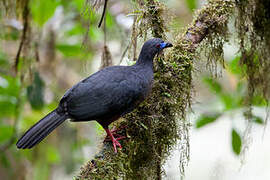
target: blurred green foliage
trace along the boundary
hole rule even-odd
[[[18,68],[20,72],[16,75],[12,72],[13,68],[14,58],[17,52],[21,40],[23,20],[22,11],[19,6],[8,6],[10,12],[14,11],[14,17],[9,19],[1,11],[6,8],[0,2],[0,46],[0,68],[0,172],[5,172],[0,179],[10,179],[27,178],[40,180],[51,179],[52,173],[57,169],[63,170],[65,174],[69,175],[78,170],[78,166],[84,163],[87,160],[84,154],[83,147],[91,145],[90,137],[84,137],[85,133],[81,133],[92,123],[89,123],[81,129],[76,128],[73,123],[65,123],[54,132],[36,147],[30,150],[18,150],[15,145],[16,140],[29,128],[48,113],[56,108],[61,97],[67,88],[69,88],[70,72],[85,76],[82,70],[86,61],[90,61],[96,53],[100,53],[98,49],[99,45],[103,43],[104,35],[103,29],[97,27],[100,16],[85,0],[74,0],[70,1],[60,0],[29,0],[29,6],[30,14],[28,18],[29,29],[27,33],[27,37],[21,55]],[[117,25],[114,15],[108,10],[106,16],[106,32],[114,35],[106,38],[119,40],[121,27]],[[59,79],[55,76],[61,68],[66,66],[65,77]],[[105,132],[94,123],[92,129],[97,130],[100,134]],[[45,58],[48,63],[46,66],[41,66],[39,61]],[[56,61],[61,67],[55,65]],[[24,166],[27,161],[29,166]]]
[[[0,124],[0,132],[1,130],[0,139],[0,143],[2,143],[11,138],[11,137],[13,133],[13,126],[8,125]]]
[[[30,150],[18,150],[15,145],[16,140],[29,128],[40,119],[48,113],[57,107],[60,98],[68,87],[62,87],[65,82],[57,83],[61,80],[47,80],[57,78],[41,72],[47,70],[53,72],[53,67],[57,72],[59,67],[54,67],[54,63],[52,59],[48,59],[50,67],[39,67],[36,62],[42,56],[42,52],[45,52],[45,57],[53,57],[49,53],[54,52],[59,59],[79,75],[82,73],[81,68],[85,65],[85,61],[89,61],[98,52],[96,46],[103,41],[103,30],[96,27],[100,16],[89,7],[84,0],[74,0],[70,1],[60,0],[31,0],[29,4],[30,15],[28,19],[28,23],[31,28],[29,32],[30,39],[25,41],[28,51],[23,50],[20,58],[19,67],[19,73],[16,75],[12,72],[14,60],[14,54],[16,54],[21,40],[22,31],[19,27],[23,24],[22,17],[16,10],[17,6],[13,7],[9,7],[11,12],[15,10],[14,15],[19,15],[13,19],[8,19],[0,12],[0,45],[6,48],[0,48],[0,172],[7,172],[2,174],[0,179],[16,179],[20,176],[22,179],[26,178],[42,180],[40,179],[50,179],[53,171],[56,169],[63,169],[66,174],[70,174],[78,170],[78,166],[85,162],[85,157],[82,150],[83,146],[88,146],[93,142],[81,135],[80,130],[71,125],[63,125],[55,131],[47,138],[36,147]],[[107,31],[114,34],[119,27],[116,27],[115,17],[108,11],[106,18]],[[45,98],[46,91],[51,97],[49,101]],[[41,39],[44,32],[49,33],[44,39]],[[27,160],[29,167],[24,166]],[[67,75],[63,81],[68,81]],[[37,50],[36,44],[40,45]],[[54,31],[52,35],[49,31]],[[69,75],[69,71],[65,73]],[[114,36],[111,38],[118,38]]]
[[[192,13],[196,8],[197,6],[197,0],[185,0],[188,8]]]
[[[213,93],[217,98],[218,104],[221,104],[222,106],[220,110],[210,110],[207,112],[202,113],[196,121],[196,128],[200,128],[212,123],[216,122],[219,118],[228,114],[235,114],[235,111],[239,111],[242,112],[244,118],[246,115],[246,113],[249,108],[249,104],[246,103],[247,81],[244,77],[246,70],[246,66],[240,66],[239,62],[240,60],[240,56],[236,56],[235,58],[226,64],[226,69],[227,73],[229,73],[232,78],[236,80],[236,84],[234,89],[230,91],[226,87],[227,84],[222,84],[216,79],[210,76],[206,76],[202,78],[203,83],[207,86],[211,93]],[[236,155],[240,155],[242,144],[241,133],[237,132],[233,126],[231,135],[232,137],[232,147],[233,151]],[[254,95],[251,100],[251,107],[267,107],[267,101],[263,97],[259,95]],[[263,125],[265,121],[260,117],[255,115],[251,113],[248,118],[251,118],[251,122],[256,124]]]
[[[69,57],[73,57],[78,55],[82,55],[80,54],[81,50],[81,49],[79,44],[73,45],[63,44],[59,44],[55,47],[62,53],[63,53],[64,56]]]
[[[196,128],[200,128],[210,123],[212,123],[216,121],[221,115],[221,113],[216,112],[211,114],[210,113],[208,114],[203,114],[197,119],[196,124]]]
[[[55,10],[60,4],[60,0],[34,0],[30,1],[30,8],[33,19],[33,21],[37,23],[38,25],[42,27],[49,19],[50,18],[54,15]]]
[[[1,113],[0,114],[0,118],[13,117],[14,117],[14,114],[20,91],[20,83],[19,78],[15,78],[11,76],[7,75],[1,75],[0,78],[0,109]]]

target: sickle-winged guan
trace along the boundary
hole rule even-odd
[[[108,136],[110,137],[114,147],[114,151],[117,152],[116,146],[122,147],[120,144],[108,128],[109,124],[125,114],[131,112],[138,104],[144,100],[151,90],[151,87],[153,79],[153,58],[165,48],[172,47],[172,43],[165,43],[162,39],[154,38],[145,42],[143,46],[136,64],[129,66],[111,66],[103,69],[97,72],[76,84],[65,93],[56,109],[51,112],[30,128],[17,142],[17,147],[23,149],[29,149],[39,143],[57,127],[67,119],[70,119],[75,122],[80,121],[87,121],[96,120],[105,130]]]

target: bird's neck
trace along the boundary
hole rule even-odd
[[[145,53],[142,51],[139,56],[138,61],[137,59],[136,65],[144,65],[148,66],[153,67],[153,60],[155,56],[155,54],[147,53]]]

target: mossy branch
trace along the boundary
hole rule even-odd
[[[114,124],[118,129],[118,134],[129,137],[121,142],[123,149],[116,154],[114,153],[110,142],[104,142],[100,151],[93,160],[88,161],[86,165],[82,166],[80,173],[76,178],[79,179],[157,179],[161,178],[160,170],[163,164],[178,141],[180,140],[180,157],[180,169],[182,174],[184,174],[184,168],[189,159],[189,136],[188,132],[189,126],[189,122],[185,120],[186,112],[190,105],[192,88],[192,73],[194,56],[196,48],[206,37],[211,37],[214,33],[222,30],[227,24],[229,18],[234,8],[234,0],[212,0],[202,9],[197,14],[193,22],[183,34],[179,34],[176,38],[172,50],[167,53],[162,63],[158,63],[158,67],[155,73],[152,95],[133,112],[125,116],[125,120],[119,120]],[[157,13],[158,5],[157,1],[148,1],[154,4],[149,8],[149,12]],[[155,28],[152,33],[162,37],[164,29],[159,30]],[[162,17],[160,13],[158,18]],[[156,24],[151,25],[156,26]]]

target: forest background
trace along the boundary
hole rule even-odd
[[[269,93],[270,45],[268,27],[270,27],[269,1],[254,0],[250,1],[223,1],[213,0],[209,2],[202,0],[134,1],[110,0],[106,9],[106,14],[100,29],[99,27],[104,1],[74,0],[70,1],[60,0],[19,0],[15,1],[3,0],[0,3],[0,177],[4,179],[70,179],[71,177],[86,178],[90,175],[85,170],[92,171],[87,161],[94,159],[96,154],[103,148],[104,131],[96,122],[80,123],[65,123],[35,148],[31,150],[18,150],[15,145],[16,140],[26,130],[50,111],[54,109],[65,91],[78,81],[105,66],[113,64],[132,65],[138,56],[140,48],[144,41],[154,36],[162,37],[174,44],[175,48],[157,60],[157,67],[164,70],[169,67],[175,68],[171,72],[181,72],[176,75],[188,81],[188,85],[173,81],[177,91],[187,96],[176,97],[170,89],[154,90],[160,101],[167,102],[180,116],[176,118],[170,113],[164,115],[167,125],[174,120],[169,130],[176,131],[165,139],[166,151],[153,157],[159,169],[151,171],[150,175],[171,179],[178,179],[185,176],[186,179],[270,179],[268,168],[270,163],[270,134],[267,127]],[[197,33],[201,39],[193,40],[189,50],[183,49],[182,34],[192,37]],[[135,166],[130,165],[129,170],[120,170],[119,177],[132,177]],[[187,28],[194,24],[199,26],[203,19],[208,32]],[[157,79],[162,83],[162,77],[170,79],[166,73],[156,70]],[[139,130],[148,131],[148,125],[141,121]],[[180,98],[176,108],[170,101]],[[182,59],[181,64],[173,60],[178,58]],[[132,143],[128,148],[134,153]],[[110,163],[120,159],[108,159]],[[125,152],[118,157],[123,159]],[[202,14],[210,15],[202,18]],[[142,165],[146,169],[151,167]]]

